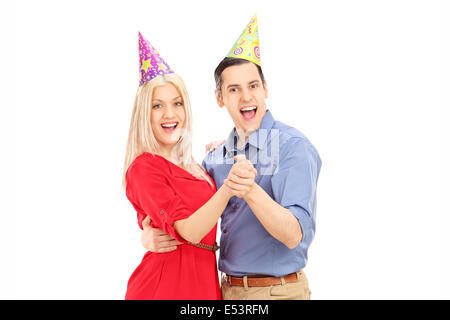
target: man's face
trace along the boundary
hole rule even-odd
[[[225,69],[222,73],[222,78],[223,82],[220,93],[216,91],[216,95],[217,101],[220,107],[225,106],[231,117],[237,129],[244,131],[246,137],[259,128],[263,117],[266,111],[265,106],[265,100],[268,96],[267,86],[263,84],[257,68],[252,62],[232,66]]]

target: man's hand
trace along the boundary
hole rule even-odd
[[[225,140],[219,140],[208,143],[205,147],[205,152],[211,151],[209,152],[211,152],[215,150],[221,145],[227,141]]]
[[[147,216],[142,223],[144,229],[141,235],[141,242],[145,249],[152,252],[157,253],[162,253],[174,251],[181,243],[176,240],[161,229],[156,228],[152,228],[150,224],[151,220],[149,216]]]
[[[253,188],[255,184],[254,180],[257,175],[257,170],[253,166],[251,162],[245,158],[245,155],[239,155],[234,157],[236,162],[231,169],[227,177],[224,181],[224,185],[226,185],[230,191],[232,195],[236,196],[240,198],[244,198]]]

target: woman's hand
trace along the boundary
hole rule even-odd
[[[245,155],[239,155],[234,157],[237,162],[233,166],[230,171],[227,178],[224,180],[224,184],[229,192],[234,196],[241,198],[243,198],[249,194],[252,190],[255,184],[254,180],[257,175],[257,170],[253,166],[251,162],[245,158]]]
[[[226,140],[219,140],[208,143],[205,147],[205,152],[211,151],[209,152],[211,152],[217,149],[218,147],[226,142]]]
[[[144,229],[141,235],[141,242],[145,249],[152,252],[157,253],[161,253],[174,251],[181,243],[176,240],[161,229],[156,228],[152,228],[150,224],[151,220],[149,216],[147,216],[142,223]]]

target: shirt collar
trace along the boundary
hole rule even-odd
[[[266,148],[266,144],[267,138],[271,128],[272,128],[274,123],[274,119],[269,110],[266,110],[266,112],[262,119],[260,126],[257,130],[250,135],[248,139],[244,145],[241,149],[245,150],[246,145],[249,144],[253,146],[258,149],[264,150]],[[238,151],[238,148],[236,146],[238,140],[238,136],[236,132],[236,128],[233,128],[228,137],[225,146],[224,153],[226,152],[233,153],[234,151]]]

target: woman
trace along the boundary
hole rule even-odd
[[[217,221],[234,192],[225,185],[217,190],[211,178],[202,167],[195,162],[192,156],[192,117],[189,99],[182,79],[172,71],[156,51],[139,33],[140,65],[141,78],[131,119],[123,177],[123,182],[128,198],[137,212],[138,223],[141,229],[143,220],[149,216],[152,227],[161,229],[181,243],[176,250],[166,253],[146,253],[141,263],[130,277],[125,299],[220,299],[221,295],[216,263],[215,246]],[[238,162],[235,166],[244,169],[253,184],[255,173],[253,166],[248,162]]]

